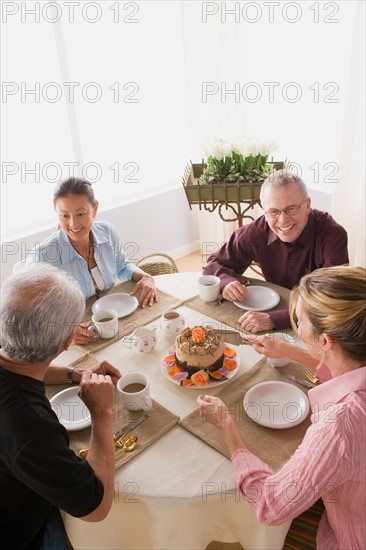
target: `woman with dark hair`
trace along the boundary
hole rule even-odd
[[[28,258],[26,263],[43,262],[51,264],[69,273],[75,278],[83,292],[86,299],[114,286],[116,279],[125,280],[131,280],[137,283],[130,295],[134,295],[141,291],[139,302],[140,307],[151,306],[158,300],[154,281],[152,277],[131,263],[126,258],[118,232],[110,223],[102,221],[98,222],[94,221],[99,204],[95,198],[91,183],[81,178],[72,177],[58,185],[54,193],[53,203],[59,219],[59,230],[36,246]],[[87,343],[94,337],[93,333],[87,332],[87,324],[81,326],[77,332],[74,342],[83,344]]]
[[[275,472],[245,447],[226,406],[219,398],[208,395],[197,398],[202,418],[217,427],[230,450],[238,487],[255,511],[260,522],[267,525],[277,525],[297,516],[313,505],[319,498],[323,499],[325,510],[319,524],[317,535],[317,549],[328,550],[345,549],[364,549],[366,538],[366,463],[365,459],[366,435],[366,268],[340,266],[319,269],[301,279],[299,286],[293,290],[290,305],[290,314],[293,325],[313,358],[326,363],[332,378],[326,382],[310,390],[308,395],[312,410],[312,423],[298,449],[281,470]]]

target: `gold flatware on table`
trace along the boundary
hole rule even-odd
[[[150,413],[147,413],[134,420],[126,425],[118,431],[113,435],[115,446],[122,448],[127,438],[126,436],[130,437],[132,433],[131,430],[136,427],[150,417]],[[88,453],[88,448],[79,450],[79,456],[85,459]],[[138,436],[133,436],[136,437]]]
[[[118,438],[115,437],[114,440],[114,445],[121,448],[126,441],[133,435],[131,431],[129,431],[129,432],[123,435]]]
[[[117,459],[124,452],[129,452],[133,451],[137,444],[138,439],[137,435],[132,434],[132,435],[127,438],[122,444],[120,448],[116,451],[115,456]]]
[[[79,456],[82,458],[86,458],[89,449],[87,448],[85,449],[81,449],[79,452]]]
[[[114,441],[115,446],[119,448],[116,451],[116,457],[120,455],[120,451],[125,452],[130,452],[137,446],[138,436],[130,432],[130,433],[122,435],[122,436]],[[79,456],[82,458],[86,458],[89,450],[90,449],[86,448],[79,451]]]
[[[321,382],[310,370],[306,369],[304,369],[303,372],[305,376],[309,381],[315,385],[317,385],[321,384]]]

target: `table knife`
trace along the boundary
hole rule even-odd
[[[310,381],[303,379],[291,374],[284,371],[280,368],[279,367],[278,371],[280,374],[284,376],[293,381],[297,382],[297,383],[309,388],[314,388],[314,383],[313,385]]]
[[[151,416],[147,413],[132,421],[128,424],[119,430],[114,434],[114,440],[118,439],[120,437],[124,434],[133,429],[148,418]]]
[[[213,329],[216,334],[220,336],[225,342],[230,343],[234,345],[252,345],[252,342],[247,341],[243,338],[239,332],[232,330],[217,329]]]

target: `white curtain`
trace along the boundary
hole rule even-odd
[[[365,18],[365,2],[359,2],[355,9],[352,30],[352,41],[347,68],[348,72],[348,87],[345,94],[342,129],[340,139],[339,161],[340,169],[340,178],[333,195],[333,213],[335,218],[347,229],[349,238],[349,245],[350,265],[366,266],[365,249],[365,137],[364,129],[365,115],[365,62],[364,58],[365,46],[364,24]]]
[[[268,3],[258,2],[182,2],[182,30],[192,148],[192,162],[199,162],[205,157],[204,144],[214,137],[227,138],[242,136],[277,143],[274,160],[289,160],[306,181],[313,198],[313,206],[322,209],[321,198],[333,196],[333,216],[348,230],[351,262],[364,263],[361,250],[364,246],[362,198],[364,169],[363,165],[364,91],[363,87],[364,55],[363,41],[364,1],[322,3],[306,2],[296,3],[280,2],[270,18]],[[201,212],[199,218],[201,243],[223,243],[237,225],[221,221],[217,213],[209,214]]]

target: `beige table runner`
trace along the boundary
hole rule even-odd
[[[152,409],[149,411],[150,417],[135,428],[132,432],[139,437],[137,445],[133,451],[128,453],[122,453],[116,460],[116,468],[118,468],[148,447],[177,424],[179,417],[164,407],[154,400],[152,400],[153,404]],[[120,399],[117,390],[115,390],[115,400],[113,408],[113,429],[114,433],[126,425],[133,420],[146,413],[143,411],[129,411],[125,409],[123,404]],[[69,432],[70,446],[78,455],[79,450],[89,447],[91,432],[91,426],[84,429],[73,432]],[[73,366],[86,369],[92,367],[97,363],[97,359],[90,354],[87,355],[73,363]],[[49,400],[57,393],[71,386],[69,385],[46,385],[46,395]]]
[[[244,411],[243,400],[245,393],[253,386],[261,382],[276,380],[291,383],[288,379],[280,375],[280,370],[267,366],[265,357],[257,363],[253,368],[222,388],[216,395],[222,399],[228,407],[230,413],[233,417],[241,437],[247,448],[255,454],[275,471],[279,470],[292,455],[301,442],[310,423],[310,416],[302,423],[295,427],[284,429],[272,429],[261,426],[250,419]],[[216,428],[201,419],[198,410],[190,414],[179,422],[180,425],[230,459],[230,453]],[[285,370],[296,375],[301,375],[303,367],[296,363],[290,363]],[[308,389],[293,382],[306,394]]]
[[[119,319],[119,328],[118,335],[111,339],[99,339],[84,346],[75,346],[81,350],[94,352],[98,351],[119,340],[125,336],[132,333],[134,329],[141,325],[147,324],[154,320],[159,318],[165,310],[176,308],[184,302],[182,300],[166,293],[160,290],[157,290],[159,302],[150,307],[148,306],[143,309],[139,307],[131,314],[126,317]],[[130,293],[136,283],[130,281],[126,281],[104,292],[101,296],[118,293]],[[97,300],[95,295],[87,300],[83,322],[87,322],[91,320],[92,314],[92,306]]]
[[[211,303],[204,302],[198,295],[185,301],[185,305],[203,314],[220,320],[220,322],[238,330],[242,330],[238,323],[238,319],[244,314],[246,310],[243,310],[234,305],[234,303],[229,301],[224,300],[220,306],[217,302]],[[280,301],[278,305],[269,311],[273,311],[286,308],[288,308],[291,291],[283,287],[258,279],[250,279],[251,286],[264,286],[277,291],[280,296]]]

